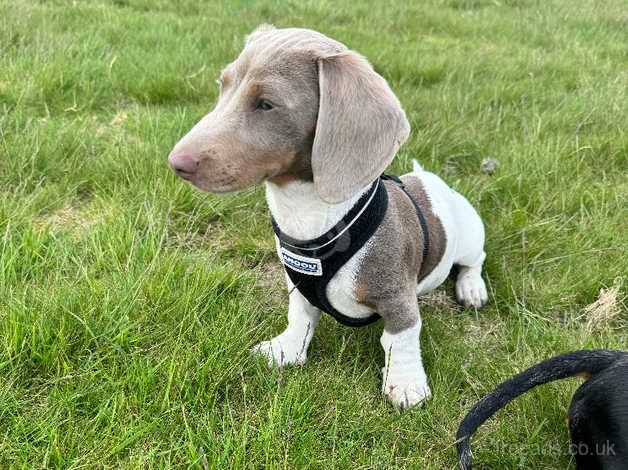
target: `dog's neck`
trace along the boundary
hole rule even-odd
[[[337,204],[327,204],[319,198],[312,182],[298,181],[293,181],[283,185],[279,185],[266,181],[266,198],[271,213],[282,232],[296,239],[307,240],[315,238],[325,233],[341,220],[361,196],[370,186],[368,185],[347,201]]]

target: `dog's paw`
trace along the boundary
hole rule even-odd
[[[383,387],[383,392],[387,399],[397,407],[404,410],[419,404],[432,397],[430,388],[425,378],[418,377],[414,379],[397,380],[386,378]]]
[[[305,363],[307,358],[305,349],[303,343],[282,335],[278,336],[270,340],[259,343],[252,350],[253,353],[263,355],[267,360],[269,367],[272,368],[275,364],[279,367],[281,367],[295,363],[301,365]]]
[[[488,295],[485,283],[478,271],[474,270],[469,270],[467,271],[461,271],[458,276],[456,283],[456,297],[459,303],[465,306],[470,306],[478,309],[484,306],[488,301]]]

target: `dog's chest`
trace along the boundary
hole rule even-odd
[[[336,310],[349,317],[359,319],[366,318],[370,316],[375,310],[359,302],[356,297],[355,292],[356,281],[360,267],[369,248],[370,243],[368,242],[354,254],[335,274],[329,282],[326,288],[326,295],[329,302]],[[279,258],[282,263],[286,264],[285,254],[282,250],[276,238],[276,247]],[[292,269],[288,264],[287,269]]]
[[[358,272],[367,252],[370,248],[370,242],[367,242],[336,274],[329,283],[327,287],[327,296],[333,307],[347,316],[354,318],[366,318],[374,313],[374,309],[358,302],[355,294]]]
[[[292,183],[280,188],[267,183],[267,200],[272,214],[280,228],[294,238],[310,240],[317,237],[335,225],[357,201],[368,188],[355,195],[352,199],[338,205],[330,205],[323,203],[317,199],[312,185],[307,183]],[[354,287],[359,268],[369,247],[368,241],[359,249],[337,270],[324,289],[328,302],[339,312],[349,317],[358,319],[370,316],[374,312],[369,308],[360,304],[356,299]],[[276,238],[278,256],[287,270],[294,269],[308,277],[308,273],[312,274],[315,270],[304,269],[301,264],[309,260],[291,254],[288,250],[288,259]],[[314,274],[311,279],[317,279]]]

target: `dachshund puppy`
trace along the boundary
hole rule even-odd
[[[438,287],[448,276],[453,266],[458,266],[456,289],[458,302],[478,309],[489,300],[481,270],[485,258],[483,222],[469,202],[435,175],[414,164],[414,171],[399,178],[382,174],[408,136],[411,128],[399,101],[386,82],[362,56],[338,42],[312,30],[294,28],[276,29],[268,25],[259,27],[247,39],[243,51],[220,75],[220,93],[216,106],[179,141],[169,155],[169,164],[178,175],[201,190],[217,193],[234,191],[264,182],[278,253],[285,269],[289,300],[287,329],[273,338],[262,342],[254,349],[274,365],[303,363],[321,312],[326,312],[342,323],[360,327],[382,317],[384,325],[381,342],[385,355],[382,391],[396,405],[404,409],[432,396],[421,359],[420,340],[421,321],[417,297]]]

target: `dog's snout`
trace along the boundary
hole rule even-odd
[[[200,163],[200,159],[196,156],[186,153],[176,152],[172,152],[168,158],[169,163],[173,170],[180,176],[184,178],[188,177],[194,174],[198,169]]]

